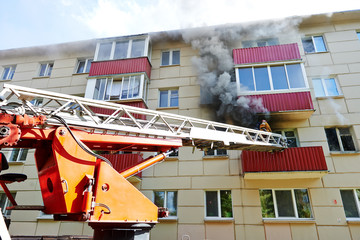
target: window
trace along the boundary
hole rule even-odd
[[[232,207],[232,203],[231,190],[218,190],[216,191],[207,191],[205,192],[206,212],[205,216],[209,218],[232,218],[233,216]]]
[[[242,44],[243,48],[260,47],[268,46],[279,45],[279,40],[276,38],[269,38],[269,39],[251,40],[247,41],[243,41]]]
[[[337,83],[334,78],[317,78],[312,80],[313,82],[315,93],[316,97],[332,96],[336,96],[340,95],[340,90],[339,92]]]
[[[237,77],[240,83],[240,91],[265,91],[278,90],[291,89],[306,88],[306,83],[304,77],[302,66],[301,64],[286,64],[282,65],[269,66],[255,67],[251,67],[239,68],[237,73]]]
[[[360,40],[360,32],[357,32],[358,39]]]
[[[90,70],[91,64],[93,60],[94,59],[82,59],[84,60],[79,60],[76,68],[76,73],[88,73]]]
[[[227,156],[227,150],[225,149],[210,149],[204,152],[205,156]]]
[[[327,52],[325,51],[327,51],[324,40],[323,36],[310,36],[302,39],[303,46],[306,53]]]
[[[286,137],[287,141],[288,147],[299,147],[296,131],[294,130],[277,130],[272,132],[280,134],[285,137]]]
[[[312,213],[308,194],[307,189],[276,190],[272,189],[259,189],[260,194],[260,198],[262,210],[262,214],[263,218],[312,218]]]
[[[100,61],[117,59],[134,58],[144,56],[146,56],[149,48],[147,38],[138,38],[136,39],[125,39],[108,42],[103,42],[98,44],[95,56],[96,61]]]
[[[356,150],[353,138],[351,133],[350,128],[326,128],[325,130],[328,143],[331,152],[332,151],[339,151],[343,152],[350,151],[356,151]]]
[[[360,189],[345,189],[347,190],[342,189],[341,191],[340,189],[341,196],[343,203],[344,210],[345,212],[346,218],[360,218]]]
[[[179,65],[180,63],[180,51],[178,50],[170,50],[168,51],[163,51],[161,57],[161,66],[175,65]]]
[[[15,149],[11,150],[11,153],[9,158],[8,159],[9,162],[13,162],[26,161],[26,158],[28,153],[28,149],[16,148],[18,149]]]
[[[154,204],[158,207],[163,207],[168,209],[169,213],[169,217],[176,217],[177,215],[177,191],[154,191]]]
[[[147,80],[143,73],[142,75],[124,76],[120,77],[95,79],[89,79],[88,82],[85,95],[86,98],[90,98],[98,100],[117,100],[136,99],[141,98],[146,99]]]
[[[50,76],[53,68],[53,63],[44,63],[40,65],[39,77],[40,76]]]
[[[7,210],[5,209],[11,205],[11,204],[10,200],[7,197],[5,193],[0,193],[0,206],[3,216],[8,217],[6,218],[10,217],[11,211],[12,210]],[[11,193],[11,194],[15,200],[16,193]]]
[[[11,80],[13,77],[15,72],[16,66],[6,66],[8,67],[4,67],[3,72],[1,76],[1,80]]]
[[[176,89],[172,89],[174,90],[161,90],[159,93],[160,97],[159,98],[159,107],[178,107],[179,105],[179,101],[178,90]]]

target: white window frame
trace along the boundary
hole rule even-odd
[[[88,58],[84,59],[78,59],[77,65],[76,66],[75,71],[74,73],[76,74],[89,73],[85,70],[89,67],[87,66],[92,63],[93,59],[91,58]],[[85,62],[84,66],[84,70],[82,72],[78,72],[79,67],[81,62]],[[90,68],[89,69],[90,71]]]
[[[100,78],[92,78],[88,79],[88,80],[85,93],[85,98],[95,99],[94,98],[94,97],[96,82],[99,79],[106,79],[106,88],[108,87],[108,83],[111,82],[111,88],[114,81],[120,81],[122,82],[121,87],[121,89],[123,89],[124,79],[128,77],[130,78],[133,77],[140,76],[140,85],[139,94],[137,97],[131,98],[126,98],[122,99],[121,96],[121,92],[120,95],[120,99],[115,100],[105,99],[99,99],[97,100],[114,101],[118,101],[134,99],[143,99],[146,103],[147,93],[147,88],[148,80],[145,74],[135,74],[131,75],[125,75],[115,76],[112,78],[108,77]],[[104,96],[105,98],[105,93]]]
[[[259,45],[260,42],[264,42],[266,43],[265,46],[271,46],[278,45],[279,43],[279,39],[277,38],[265,38],[267,39],[250,40],[248,40],[242,41],[242,47],[245,48],[262,47],[260,46]],[[275,44],[269,44],[269,42],[270,42],[273,41],[277,43]],[[243,46],[245,45],[252,45],[250,46]]]
[[[325,37],[323,35],[319,34],[319,35],[306,36],[305,38],[311,38],[314,49],[314,52],[306,52],[304,47],[304,49],[305,53],[309,54],[314,53],[321,53],[328,52],[328,48],[326,44]],[[319,51],[317,50],[317,46],[316,46],[314,38],[316,38],[317,37],[322,37],[323,42],[325,47],[325,51]]]
[[[16,65],[13,65],[9,66],[4,66],[3,69],[1,76],[1,80],[5,81],[6,80],[12,80],[16,69]],[[6,74],[6,68],[7,69],[9,69],[8,73]],[[5,73],[6,75],[5,77]]]
[[[51,74],[53,70],[54,64],[54,62],[43,62],[45,63],[40,63],[40,66],[38,74],[39,77],[50,77]],[[41,73],[41,67],[42,65],[46,65],[44,73],[44,75],[40,75]]]
[[[127,56],[123,59],[132,58],[134,57],[131,57],[131,53],[132,45],[134,40],[144,40],[144,45],[145,43],[143,55],[139,57],[150,57],[148,56],[149,48],[149,36],[144,36],[142,37],[130,38],[111,40],[113,41],[106,41],[98,42],[96,48],[94,57],[94,61],[99,61],[116,60],[114,59],[116,43],[119,42],[123,42],[127,41],[129,42],[127,52]],[[100,48],[100,45],[103,43],[108,43],[111,42],[112,44],[112,46],[109,59],[99,60],[98,59],[99,52]]]
[[[153,193],[153,202],[155,205],[155,192],[164,192],[165,197],[164,198],[164,206],[161,207],[168,208],[168,201],[167,203],[168,194],[166,193],[171,192],[176,192],[176,197],[177,197],[176,201],[177,203],[176,208],[176,212],[177,214],[172,216],[168,215],[170,216],[166,217],[166,219],[177,219],[178,215],[178,191],[176,190],[154,190]]]
[[[9,163],[20,162],[25,162],[27,157],[29,153],[29,149],[19,148],[12,148],[14,149],[5,148],[4,150],[3,148],[3,153],[4,153],[6,158]],[[25,152],[23,151],[27,151],[26,153],[25,160],[19,160],[21,159],[21,155]],[[15,155],[15,151],[18,151],[18,155],[17,155],[16,159],[11,159],[13,155],[14,153]]]
[[[159,89],[159,93],[158,94],[159,98],[158,105],[159,108],[178,108],[179,106],[179,99],[180,101],[179,94],[179,89],[177,88],[173,88],[169,89]],[[171,91],[174,91],[172,90],[177,90],[178,92],[178,105],[176,106],[170,106],[171,96]],[[161,100],[160,96],[161,92],[163,92],[164,91],[168,91],[168,92],[167,106],[163,107],[165,106],[160,106]]]
[[[212,150],[214,150],[214,154],[212,155],[207,154],[207,151],[204,151],[204,155],[205,157],[220,156],[220,157],[224,156],[228,156],[228,150],[225,149],[226,150],[226,154],[218,154],[218,150],[220,149],[211,149]],[[225,150],[223,149],[221,149],[221,150]]]
[[[168,50],[163,50],[161,53],[161,61],[160,59],[161,66],[171,66],[175,65],[176,66],[180,65],[181,54],[180,49],[172,49]],[[163,65],[162,62],[163,57],[163,53],[166,53],[164,52],[169,52],[169,64],[167,65]],[[179,62],[178,64],[174,64],[173,61],[173,53],[174,51],[178,51],[179,53]]]
[[[263,93],[261,92],[267,93],[271,91],[278,92],[282,92],[297,91],[309,88],[309,84],[307,80],[306,73],[303,62],[281,62],[283,63],[265,64],[259,64],[247,65],[237,66],[235,72],[236,78],[236,82],[238,95],[241,95],[245,93]],[[290,88],[290,83],[288,74],[287,65],[293,65],[295,64],[299,64],[301,68],[302,73],[305,86],[304,88]],[[274,89],[272,76],[271,73],[271,67],[275,67],[278,66],[284,66],[286,78],[288,86],[288,88],[286,89]],[[256,85],[255,74],[254,68],[258,68],[256,67],[266,67],[267,69],[270,85],[270,89],[268,90],[261,90],[257,91],[256,89]],[[241,69],[242,68],[250,68],[252,69],[252,73],[254,86],[254,90],[244,90],[244,92],[241,88],[241,85],[239,73],[239,69]]]
[[[258,189],[261,190],[271,190],[272,192],[274,206],[275,218],[264,218],[263,216],[263,219],[297,219],[301,220],[308,219],[313,219],[313,209],[308,189],[302,188],[295,188],[293,189]],[[295,217],[279,217],[277,202],[275,191],[291,191],[292,202],[295,215]],[[309,203],[311,208],[311,212],[312,218],[299,218],[296,201],[295,194],[294,190],[301,190],[304,189],[308,192],[307,193],[309,199]]]
[[[329,127],[324,129],[330,129],[334,128],[336,130],[336,134],[339,144],[340,148],[340,152],[353,152],[358,151],[358,148],[356,143],[356,139],[354,138],[354,134],[352,128],[350,127]],[[340,132],[339,128],[345,128],[349,129],[350,135],[351,135],[355,150],[351,151],[345,151],[344,148],[341,138]],[[336,151],[331,151],[329,145],[329,150],[332,152],[338,152]],[[328,143],[328,138],[327,141]]]
[[[205,209],[204,216],[205,220],[221,219],[222,220],[230,220],[234,219],[234,210],[233,197],[233,193],[231,189],[219,189],[213,190],[209,189],[204,191],[204,197]],[[221,198],[220,191],[230,191],[231,193],[231,205],[232,213],[233,217],[222,217],[221,214]],[[217,208],[218,212],[218,216],[207,216],[207,205],[206,196],[206,192],[214,192],[216,191],[217,193],[217,198],[218,204]]]
[[[353,196],[355,199],[355,201],[359,217],[346,217],[347,220],[358,220],[359,222],[360,218],[360,204],[359,199],[356,192],[356,189],[350,188],[343,188],[345,189],[340,189],[340,192],[341,190],[352,190],[353,194]],[[344,213],[345,215],[345,209],[343,205]],[[340,193],[340,197],[341,196],[341,192]],[[342,200],[342,197],[341,198]],[[343,204],[344,206],[344,203]]]
[[[336,78],[334,77],[328,77],[326,78],[321,77],[317,78],[313,78],[312,80],[320,80],[321,82],[321,84],[325,94],[324,96],[315,96],[319,98],[324,97],[331,97],[342,96],[342,92],[340,88],[339,84]],[[328,90],[326,87],[325,80],[327,79],[334,79],[336,86],[337,92],[338,90],[338,95],[329,95]],[[316,95],[316,93],[315,88],[314,86],[314,91]]]
[[[294,136],[296,140],[297,146],[295,147],[300,147],[300,144],[298,136],[297,131],[296,129],[277,129],[273,131],[273,132],[277,133],[275,132],[281,132],[278,134],[280,134],[285,137],[285,132],[290,132],[290,131],[294,132]]]

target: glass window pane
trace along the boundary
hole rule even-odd
[[[13,78],[15,71],[15,67],[11,67],[10,73],[9,74],[7,78],[7,79],[11,80]]]
[[[345,151],[354,151],[356,150],[355,147],[352,136],[347,135],[345,136],[340,136],[341,140],[344,150]]]
[[[175,191],[171,191],[167,192],[167,202],[166,207],[167,207],[169,212],[169,216],[177,216],[177,192]]]
[[[215,150],[214,149],[210,149],[206,151],[205,154],[206,155],[210,156],[214,156],[215,154]]]
[[[217,191],[206,191],[206,216],[209,217],[217,217],[219,216],[218,211],[218,204]]]
[[[360,41],[360,32],[357,32],[357,35]]]
[[[312,213],[309,198],[308,193],[306,189],[298,189],[294,190],[297,207],[298,214],[299,218],[312,218]]]
[[[107,79],[100,79],[100,83],[99,90],[98,100],[104,100],[105,95],[106,85]]]
[[[178,90],[171,90],[170,101],[170,107],[175,107],[179,105],[178,102]]]
[[[137,40],[133,40],[132,43],[131,53],[131,57],[137,57],[144,56],[145,42],[145,40],[144,39],[141,39]]]
[[[123,42],[116,42],[114,55],[114,59],[120,59],[127,58],[127,54],[128,50],[129,41],[125,41]]]
[[[78,68],[76,73],[83,73],[84,71],[85,65],[85,61],[79,61],[78,66]]]
[[[314,43],[316,47],[316,52],[325,52],[327,51],[326,48],[323,37],[321,36],[315,36],[314,39]]]
[[[93,60],[94,59],[88,59],[85,72],[88,73],[90,70],[91,64]]]
[[[256,67],[258,68],[254,68],[255,79],[256,85],[256,91],[269,90],[271,90],[267,67]]]
[[[99,47],[99,50],[97,58],[98,61],[105,60],[109,60],[110,58],[111,51],[112,47],[112,42],[108,42],[110,43],[101,43]]]
[[[359,214],[356,203],[356,200],[354,196],[353,190],[340,190],[341,196],[343,203],[345,213],[346,217],[350,218],[351,217],[358,218],[359,216]]]
[[[322,80],[320,79],[313,79],[313,84],[315,92],[316,97],[320,97],[325,96],[325,92],[322,84]]]
[[[307,37],[307,38],[302,39],[303,46],[306,53],[311,53],[315,52],[315,50],[312,39],[311,37]]]
[[[129,77],[125,77],[123,81],[122,90],[121,99],[127,99],[128,97],[129,84],[130,80],[129,82]]]
[[[163,191],[157,191],[155,192],[154,193],[154,204],[159,207],[165,207],[165,192]]]
[[[240,87],[241,91],[255,91],[254,83],[253,78],[252,68],[240,68],[238,72],[239,73]]]
[[[272,190],[260,190],[260,198],[262,210],[262,217],[265,218],[275,218],[275,214],[274,205],[273,199]]]
[[[132,87],[132,97],[134,98],[139,96],[140,88],[140,76],[136,76],[135,75],[134,80]]]
[[[278,216],[281,217],[295,217],[295,213],[292,199],[292,195],[290,190],[277,190],[275,191],[277,206],[278,212]]]
[[[339,94],[336,83],[334,78],[330,78],[328,79],[324,79],[325,87],[326,87],[328,96],[335,96],[339,95]]]
[[[27,156],[28,150],[29,149],[21,149],[20,154],[21,154],[19,160],[20,161],[25,161]]]
[[[243,41],[242,43],[242,47],[245,48],[250,48],[255,46],[255,42],[253,41]]]
[[[45,72],[46,70],[47,64],[41,64],[40,69],[39,77],[40,76],[45,76]]]
[[[17,148],[18,149],[13,149],[11,153],[10,159],[7,161],[12,162],[16,162],[18,159],[19,154],[21,149]]]
[[[326,128],[325,130],[328,144],[330,149],[330,151],[341,151],[340,146],[339,144],[337,135],[336,130],[335,128]]]
[[[180,64],[180,51],[173,51],[172,59],[172,63],[173,65],[177,65]]]
[[[118,100],[120,99],[121,85],[122,82],[120,81],[113,81],[111,89],[110,98],[110,100]]]
[[[225,149],[218,149],[217,148],[216,153],[218,156],[222,156],[227,155],[227,150]]]
[[[53,66],[52,62],[51,64],[48,64],[48,67],[46,75],[49,76],[51,75],[53,67]]]
[[[160,100],[159,107],[168,107],[168,92],[167,90],[165,91],[160,91]]]
[[[166,51],[168,52],[162,52],[162,61],[161,65],[164,66],[166,66],[170,64],[170,52]]]
[[[286,65],[287,72],[289,80],[290,88],[305,88],[305,84],[303,75],[302,71],[301,66],[300,64],[289,64],[291,65]]]
[[[287,89],[289,88],[288,85],[284,66],[274,66],[272,67],[271,68],[271,72],[273,84],[274,89],[277,90],[283,89]]]
[[[232,204],[231,191],[229,190],[222,190],[220,191],[221,207],[221,217],[227,218],[231,218],[233,217],[232,208]]]
[[[3,73],[2,78],[3,80],[8,79],[9,71],[10,73],[10,69],[8,66],[6,69],[5,67]]]

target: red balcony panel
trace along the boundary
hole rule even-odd
[[[292,111],[307,110],[314,110],[313,104],[310,92],[307,91],[305,92],[279,93],[277,94],[266,94],[252,95],[242,96],[251,99],[262,99],[263,106],[270,112]]]
[[[142,57],[140,58],[123,59],[115,60],[103,61],[97,62],[93,62],[91,65],[89,74],[90,78],[92,76],[113,75],[120,74],[134,73],[145,72],[150,79],[151,69],[151,65],[147,57]]]
[[[142,162],[143,160],[142,156],[138,154],[102,154],[100,155],[108,159],[112,164],[114,169],[119,172],[119,173],[132,167]],[[137,174],[135,175],[141,178],[141,172]]]
[[[301,58],[299,50],[297,43],[292,43],[294,44],[289,44],[279,45],[260,47],[248,48],[234,49],[233,52],[234,64],[237,65],[242,64],[261,63],[266,62],[283,61],[296,60],[300,60]]]
[[[244,173],[253,173],[296,172],[327,172],[327,166],[324,154],[321,146],[316,146],[314,147],[308,147],[288,148],[281,152],[266,152],[246,151],[242,151],[242,165]]]
[[[91,106],[90,109],[95,113],[109,115],[113,114],[115,111],[115,110]],[[142,101],[137,101],[133,102],[127,102],[121,103],[121,104],[134,107],[142,108],[147,109],[147,108],[146,104]],[[137,119],[147,120],[145,115],[137,114],[133,114],[133,116]],[[125,114],[123,117],[127,117]]]

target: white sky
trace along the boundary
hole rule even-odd
[[[299,1],[283,0],[200,0],[0,0],[1,11],[0,16],[0,49],[6,49],[50,44],[97,38],[135,34],[192,27],[216,25],[220,24],[279,18],[290,16],[342,11],[360,9],[360,0],[343,0],[339,1],[323,0],[303,0]]]

